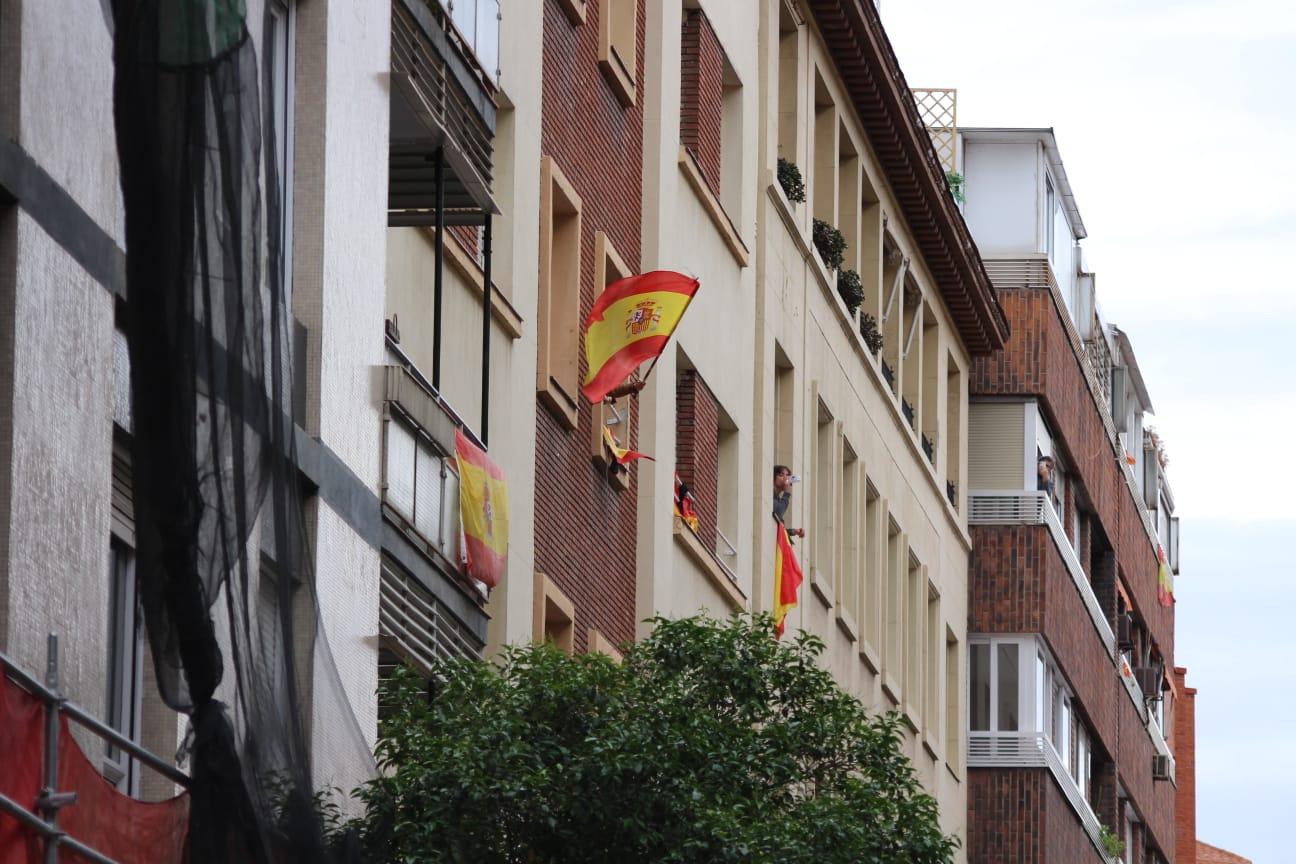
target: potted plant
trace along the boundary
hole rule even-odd
[[[851,315],[853,315],[865,298],[865,294],[859,274],[853,270],[838,270],[837,285],[837,290]]]
[[[951,195],[958,204],[965,204],[965,177],[961,173],[953,171],[946,171],[946,177]]]
[[[876,356],[883,344],[883,338],[878,328],[876,319],[871,313],[865,313],[860,317],[859,330],[861,337],[871,353]]]
[[[1100,825],[1100,837],[1103,848],[1108,857],[1114,859],[1119,859],[1123,853],[1125,848],[1125,842],[1121,839],[1105,825]]]
[[[839,269],[844,260],[844,253],[847,247],[846,240],[840,231],[828,223],[818,219],[813,219],[812,241],[826,267],[830,270],[835,270]]]
[[[780,157],[777,161],[777,179],[785,195],[790,202],[801,203],[805,201],[805,188],[802,175],[797,165],[790,161]]]

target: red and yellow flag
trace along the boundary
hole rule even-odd
[[[1158,603],[1166,608],[1174,604],[1173,592],[1173,575],[1168,565],[1163,548],[1158,543],[1157,554],[1159,566],[1158,579]]]
[[[777,545],[774,574],[774,601],[773,610],[777,637],[781,637],[784,631],[784,620],[788,612],[798,604],[798,591],[803,579],[803,574],[792,548],[786,527],[780,522],[776,522]]]
[[[637,459],[646,459],[650,461],[655,461],[654,457],[649,456],[640,452],[621,447],[617,443],[609,427],[605,425],[603,429],[603,438],[616,463],[624,466]]]
[[[491,461],[486,453],[466,437],[461,430],[457,430],[455,446],[460,478],[460,505],[468,572],[471,577],[491,588],[496,586],[504,571],[508,541],[508,501],[507,488],[502,470]]]
[[[642,363],[658,356],[664,348],[700,284],[697,279],[671,271],[654,271],[622,279],[608,285],[596,301],[585,324],[585,347],[589,370],[581,391],[592,402],[597,403],[622,382]]]

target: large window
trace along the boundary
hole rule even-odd
[[[603,0],[599,13],[599,64],[613,90],[624,105],[634,104],[636,97],[637,32],[638,0]]]
[[[541,167],[540,236],[537,388],[544,400],[569,427],[575,428],[578,395],[580,338],[581,200],[551,157],[544,156]]]
[[[108,646],[106,673],[106,723],[132,741],[139,741],[142,664],[143,647],[135,579],[133,550],[115,536],[109,549],[109,601]],[[138,794],[139,780],[138,763],[116,745],[106,741],[104,773],[120,790],[129,794]]]
[[[409,528],[431,547],[453,563],[458,559],[460,526],[459,521],[458,477],[452,459],[441,454],[428,438],[400,419],[392,418],[386,424],[386,456],[383,503]]]

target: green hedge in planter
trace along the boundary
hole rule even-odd
[[[805,188],[802,174],[796,164],[780,157],[777,162],[777,179],[787,198],[790,202],[801,203],[805,201]]]
[[[812,241],[825,265],[831,270],[839,269],[844,260],[844,253],[847,247],[845,238],[837,228],[819,219],[814,219],[813,226]]]
[[[855,270],[839,270],[837,280],[837,290],[852,316],[864,299],[865,295],[860,276]]]
[[[876,318],[867,312],[861,316],[859,328],[861,336],[872,354],[877,355],[883,344],[883,337],[878,328]]]

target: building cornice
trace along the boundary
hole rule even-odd
[[[1008,325],[967,225],[948,190],[945,176],[874,4],[868,0],[806,0],[808,6],[908,224],[935,279],[945,303],[971,355],[986,354],[1002,348],[1008,336]]]

